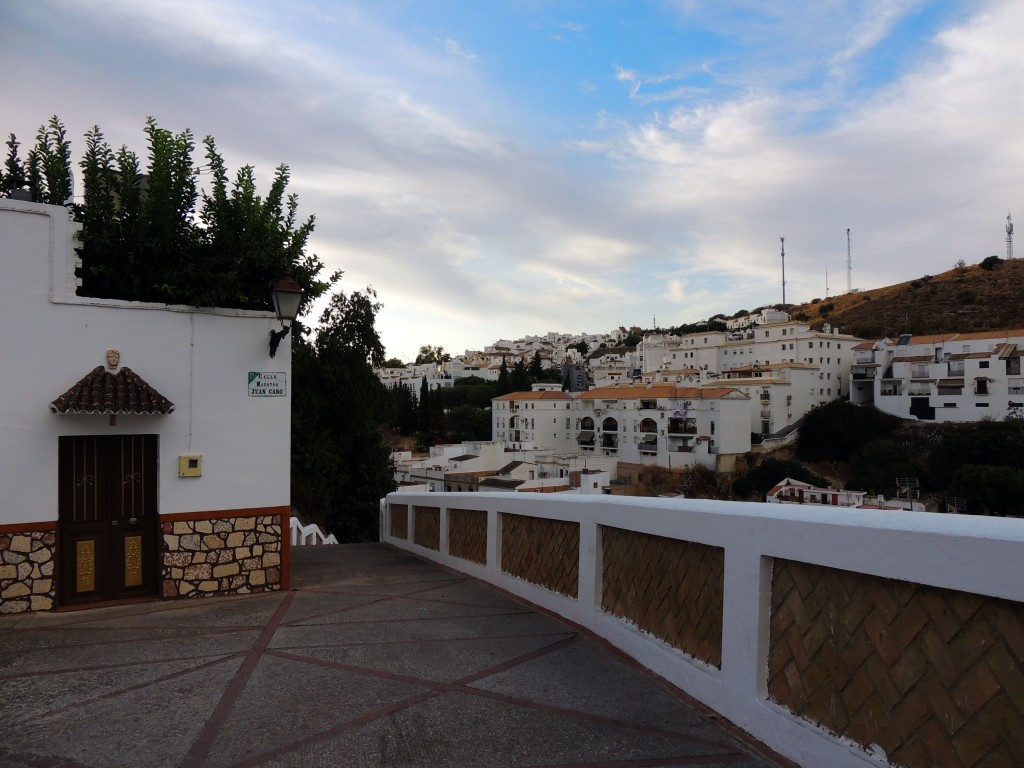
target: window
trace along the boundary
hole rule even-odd
[[[985,369],[989,368],[989,361],[980,361],[979,364],[979,368]]]
[[[710,421],[710,434],[713,435],[715,434],[715,430],[716,424],[714,421]]]

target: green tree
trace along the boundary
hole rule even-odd
[[[845,401],[835,400],[813,409],[805,416],[800,428],[797,456],[805,460],[846,460],[855,452],[871,441],[892,435],[901,426],[898,418],[869,407],[857,406]]]
[[[384,350],[374,324],[379,305],[372,290],[349,294],[335,293],[321,316],[319,326],[310,342],[297,333],[292,337],[294,386],[293,390],[292,498],[301,513],[320,521],[342,541],[372,541],[378,538],[378,500],[395,488],[390,450],[383,442],[380,425],[389,418],[390,401],[387,392],[371,368],[383,362]]]
[[[419,352],[414,362],[414,365],[419,365],[427,363],[434,363],[441,364],[451,360],[451,355],[444,351],[442,346],[434,347],[430,345],[425,345],[420,347]]]
[[[581,341],[574,344],[567,345],[569,349],[575,349],[579,352],[581,356],[586,357],[589,353],[590,349],[586,341]]]
[[[528,391],[532,389],[529,376],[525,362],[521,358],[514,363],[511,373],[510,380],[511,391],[515,392]]]
[[[845,487],[849,489],[863,490],[873,494],[882,494],[892,497],[897,492],[897,477],[920,477],[921,469],[915,462],[915,452],[910,441],[902,440],[884,439],[869,442],[855,452],[850,461],[851,476]]]
[[[6,143],[8,153],[5,159],[4,167],[0,171],[0,196],[10,196],[11,192],[25,188],[29,182],[24,165],[19,156],[19,143],[15,135],[11,132]]]
[[[469,405],[458,405],[449,412],[446,419],[448,437],[450,441],[455,442],[485,440],[491,440],[491,417],[488,411]]]
[[[948,495],[966,498],[967,514],[1005,516],[1010,515],[1019,516],[1024,514],[1024,470],[1001,466],[966,464],[957,469],[953,474],[947,488]]]
[[[543,369],[539,351],[535,351],[528,370],[528,375],[532,382],[537,382],[543,377]]]
[[[393,403],[393,424],[399,434],[407,436],[415,433],[418,426],[418,412],[416,396],[411,387],[404,384],[398,384],[391,389],[391,395]]]
[[[431,414],[432,406],[431,399],[431,394],[426,377],[423,377],[420,384],[418,404],[418,413],[419,427],[422,432],[430,434],[431,426]]]
[[[384,368],[404,368],[406,367],[404,362],[397,358],[390,358],[385,360],[382,366]]]
[[[506,359],[503,356],[497,380],[495,397],[499,397],[514,391],[512,385]]]

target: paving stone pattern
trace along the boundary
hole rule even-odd
[[[440,550],[440,509],[435,507],[414,506],[414,543],[436,551]]]
[[[769,697],[809,720],[862,745],[880,745],[894,764],[911,768],[936,766],[1010,768],[1024,764],[1024,604],[778,559],[774,563],[770,630]]]
[[[558,766],[589,768],[714,765],[720,768],[778,768],[786,763],[693,705],[678,692],[567,625],[482,584],[381,545],[342,545],[293,549],[292,591],[117,606],[67,613],[28,613],[0,616],[0,764],[6,768],[126,768],[248,768],[256,766],[428,766],[432,768]]]
[[[579,524],[572,522],[501,513],[501,570],[512,575],[574,598],[578,597],[579,545]]]
[[[602,609],[627,620],[691,656],[721,668],[724,585],[724,552],[722,548],[602,526],[600,530],[602,554]]]
[[[480,510],[458,509],[450,508],[448,512],[449,528],[448,537],[449,553],[453,556],[481,564],[486,564],[487,542],[487,512]]]
[[[49,610],[54,606],[55,592],[55,531],[30,531],[21,533],[0,533],[0,614],[19,613],[27,611]]]
[[[404,539],[408,538],[408,505],[390,504],[390,535],[395,538]]]
[[[162,597],[168,598],[234,594],[281,589],[281,560],[282,528],[280,516],[263,515],[215,519],[166,522],[162,524],[163,536]]]

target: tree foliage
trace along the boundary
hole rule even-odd
[[[827,480],[808,470],[798,461],[783,459],[768,458],[755,467],[751,468],[733,482],[733,493],[742,498],[753,497],[762,502],[768,491],[781,481],[787,477],[821,487],[827,486]]]
[[[392,399],[371,368],[384,360],[384,350],[374,324],[380,306],[372,289],[347,295],[338,291],[332,297],[311,340],[293,337],[293,427],[292,494],[294,503],[302,513],[321,522],[342,541],[371,541],[378,538],[378,500],[394,489],[393,468],[389,448],[382,440],[381,425],[391,419]]]
[[[805,417],[800,429],[800,437],[797,449],[797,457],[806,460],[847,460],[857,451],[873,440],[889,436],[900,427],[900,419],[875,409],[857,406],[845,401],[835,400],[811,410]]]
[[[430,345],[424,345],[419,348],[419,352],[414,362],[414,365],[419,365],[427,363],[432,363],[441,364],[451,360],[451,355],[446,352],[442,346],[435,347]]]
[[[148,147],[145,167],[137,154],[126,147],[112,148],[97,125],[85,134],[85,149],[80,162],[83,184],[82,202],[70,205],[75,220],[81,224],[82,294],[96,297],[190,305],[270,310],[270,292],[278,278],[291,273],[304,289],[302,312],[339,279],[340,272],[322,279],[323,263],[315,256],[304,253],[315,219],[297,220],[298,197],[285,193],[289,179],[288,166],[278,166],[266,198],[257,193],[254,167],[242,166],[232,180],[212,137],[204,138],[205,166],[211,177],[210,192],[199,197],[195,139],[188,129],[173,134],[148,117],[145,129]],[[16,189],[28,189],[34,202],[63,205],[71,196],[71,151],[63,124],[55,115],[39,129],[34,145],[22,163],[16,137],[11,133],[7,142],[8,151],[0,177],[0,194],[9,195]]]

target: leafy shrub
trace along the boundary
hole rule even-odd
[[[863,407],[837,400],[815,408],[807,414],[801,427],[797,447],[797,457],[806,460],[845,460],[871,441],[889,436],[898,429],[900,422],[898,418],[869,407]]]
[[[973,290],[967,289],[962,289],[955,294],[955,298],[959,303],[967,305],[974,304],[977,299],[977,295]]]
[[[994,270],[1000,267],[1003,261],[995,254],[984,259],[980,264],[981,268],[990,271]]]

